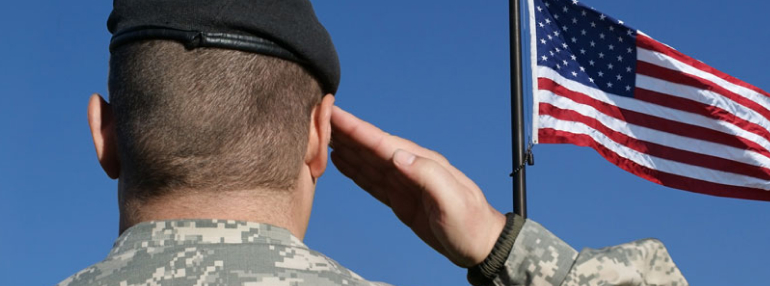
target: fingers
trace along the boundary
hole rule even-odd
[[[386,190],[393,185],[391,183],[383,181],[384,174],[374,168],[370,165],[362,162],[354,156],[346,156],[344,152],[333,151],[331,154],[332,161],[339,171],[344,175],[352,180],[361,188],[365,190],[378,200],[384,204],[390,206]]]
[[[385,132],[373,125],[356,117],[340,108],[335,106],[331,118],[334,144],[335,148],[340,147],[341,145],[358,150],[365,150],[370,152],[383,160],[390,160],[396,149],[402,149],[438,161],[446,161],[446,159],[434,152],[424,148],[410,141],[389,134]]]
[[[356,117],[340,108],[335,106],[332,115],[331,119],[333,130],[332,136],[333,146],[334,150],[345,151],[355,153],[360,157],[373,165],[384,164],[391,165],[390,161],[395,151],[401,149],[422,157],[428,158],[437,162],[445,168],[460,182],[467,187],[472,188],[476,188],[475,184],[461,172],[451,165],[447,159],[437,152],[424,148],[411,141],[388,134],[375,126]]]

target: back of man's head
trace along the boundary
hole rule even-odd
[[[307,145],[310,117],[314,106],[320,102],[323,92],[317,80],[300,65],[278,58],[233,50],[210,48],[187,49],[177,41],[149,40],[122,45],[111,52],[109,81],[110,102],[113,109],[122,182],[127,196],[125,200],[137,203],[176,192],[249,190],[253,189],[288,190],[294,187]]]

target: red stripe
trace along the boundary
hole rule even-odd
[[[666,186],[687,191],[723,197],[729,197],[756,200],[770,201],[770,191],[753,188],[736,186],[714,183],[692,178],[664,172],[646,167],[618,155],[599,143],[593,140],[589,135],[577,134],[546,128],[537,130],[540,143],[569,143],[581,146],[585,146],[593,148],[608,161],[633,174],[653,182]]]
[[[684,85],[703,90],[709,90],[715,92],[740,104],[757,112],[770,121],[770,110],[769,110],[756,102],[739,95],[709,81],[696,76],[684,73],[680,71],[673,70],[645,62],[639,61],[637,63],[637,73],[667,81]]]
[[[765,128],[760,125],[743,119],[736,116],[728,111],[716,106],[705,104],[689,99],[649,90],[637,87],[635,90],[634,99],[674,109],[692,113],[733,124],[746,131],[753,133],[770,141],[770,134]]]
[[[757,143],[742,137],[706,128],[699,126],[657,117],[642,113],[621,108],[595,99],[587,95],[570,90],[547,78],[538,78],[538,88],[542,90],[548,90],[556,94],[570,99],[578,103],[588,105],[609,116],[636,125],[645,127],[656,130],[691,138],[720,144],[740,149],[748,150],[756,152],[770,158],[770,152],[766,149]]]
[[[578,122],[582,123],[600,132],[612,140],[633,150],[653,156],[678,162],[726,172],[744,175],[766,180],[770,180],[770,169],[751,165],[736,161],[713,156],[674,148],[667,146],[630,137],[620,132],[611,129],[595,118],[583,115],[575,111],[562,109],[547,103],[539,103],[539,111],[541,115],[548,115],[560,120]]]
[[[736,85],[749,89],[766,96],[770,97],[770,93],[752,85],[731,76],[686,55],[651,38],[641,34],[637,34],[637,46],[645,49],[659,52],[669,56],[691,66],[703,71],[714,75]]]

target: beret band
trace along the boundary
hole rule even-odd
[[[325,93],[336,93],[340,79],[340,66],[338,56],[329,34],[318,20],[309,0],[114,0],[112,12],[107,22],[108,29],[113,35],[110,45],[110,52],[124,44],[137,41],[166,39],[180,42],[188,49],[207,47],[236,50],[273,56],[298,63],[308,69],[317,78]]]
[[[292,52],[269,40],[253,36],[222,33],[209,33],[194,31],[185,31],[172,29],[156,28],[147,28],[124,32],[113,36],[110,45],[110,52],[121,45],[135,41],[157,39],[173,40],[182,43],[188,49],[194,49],[200,47],[211,47],[237,50],[267,55],[281,58],[302,64],[307,63]]]

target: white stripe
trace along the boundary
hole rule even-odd
[[[747,176],[729,173],[710,169],[677,162],[652,156],[638,152],[625,146],[611,140],[601,133],[580,122],[562,121],[547,115],[540,115],[540,126],[543,128],[549,128],[570,133],[587,135],[595,141],[621,157],[625,158],[645,167],[668,173],[697,179],[709,182],[736,186],[740,186],[760,189],[765,190],[770,190],[770,181],[763,180]]]
[[[533,100],[532,113],[532,144],[538,144],[538,134],[537,130],[538,122],[539,104],[537,96],[533,96],[537,93],[538,87],[537,78],[537,48],[536,17],[534,5],[534,0],[528,0],[529,19],[530,37],[530,63],[531,71],[530,75],[532,83],[532,90],[531,92]]]
[[[587,95],[596,100],[630,110],[646,114],[653,116],[703,127],[743,138],[756,143],[766,149],[770,146],[770,141],[754,133],[748,132],[737,126],[731,123],[699,115],[637,100],[627,97],[609,94],[601,90],[589,87],[582,84],[563,77],[555,71],[547,67],[540,66],[538,73],[541,77],[548,78],[570,90]]]
[[[637,74],[636,81],[637,87],[673,96],[692,100],[704,104],[718,107],[725,110],[743,120],[757,124],[763,128],[764,132],[770,134],[770,121],[759,113],[717,93],[709,90],[702,90],[690,86],[674,83],[648,76]]]
[[[707,72],[701,70],[684,63],[665,54],[640,48],[637,48],[637,59],[641,61],[679,71],[705,79],[715,84],[723,87],[730,91],[740,95],[752,101],[756,102],[766,109],[770,109],[770,98],[750,89],[734,84]]]
[[[574,101],[566,97],[558,95],[546,90],[541,90],[538,94],[542,102],[547,102],[560,109],[571,110],[588,117],[596,119],[609,129],[626,135],[633,138],[674,148],[713,156],[740,162],[754,166],[761,167],[770,167],[770,158],[764,156],[758,153],[711,142],[682,136],[628,123],[628,122],[609,116],[589,105],[581,104]]]

